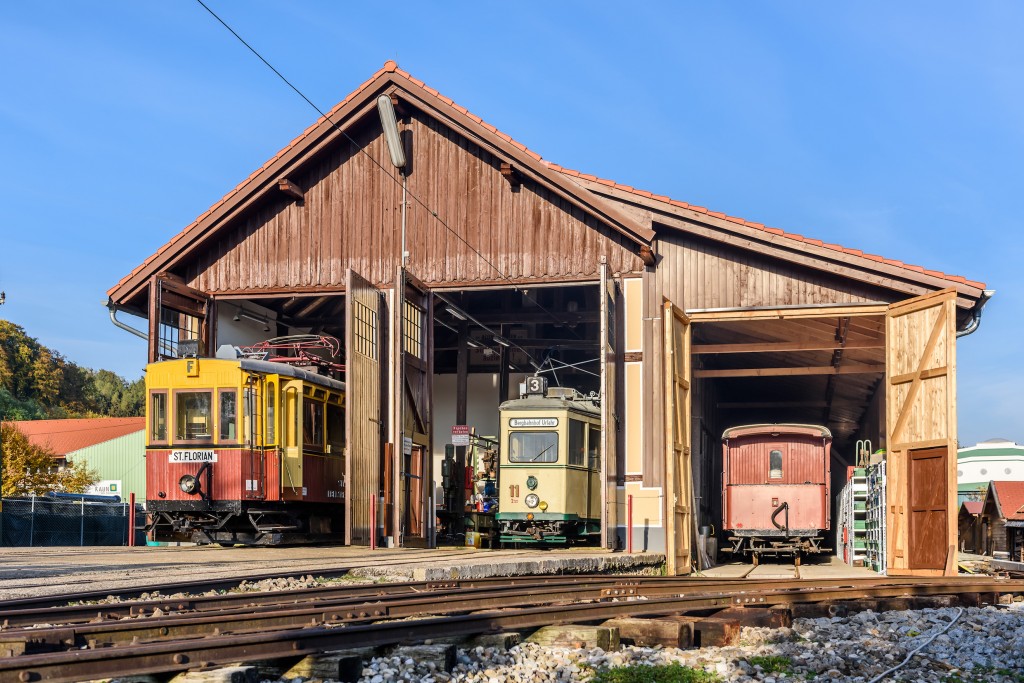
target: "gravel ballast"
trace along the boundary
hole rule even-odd
[[[365,664],[361,683],[373,683],[465,681],[483,683],[531,683],[590,680],[598,670],[610,667],[677,663],[714,673],[722,681],[763,681],[767,683],[796,680],[869,681],[910,681],[956,683],[963,681],[1024,681],[1024,602],[1005,607],[947,608],[876,613],[868,611],[842,617],[796,620],[790,629],[745,628],[739,646],[693,649],[627,647],[614,651],[550,648],[526,642],[507,651],[491,648],[459,649],[457,668],[450,673],[400,657],[378,657]],[[922,644],[921,651],[900,668],[890,672]]]

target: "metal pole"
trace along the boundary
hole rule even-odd
[[[81,499],[80,516],[80,546],[84,546],[84,502],[85,504],[84,497]]]
[[[627,534],[626,532],[627,540],[627,553],[633,553],[633,495],[628,495],[627,498]]]
[[[376,496],[371,496],[370,501],[370,549],[375,551],[376,547],[377,519],[376,520],[377,511],[376,513],[377,503]]]
[[[34,532],[35,510],[35,500],[36,496],[33,494],[31,503],[30,518],[30,541],[29,545],[31,548],[34,544]]]
[[[129,496],[128,528],[129,535],[128,538],[128,547],[135,547],[135,526],[136,522],[135,501],[135,493],[131,492]]]

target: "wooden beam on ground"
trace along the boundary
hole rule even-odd
[[[855,364],[837,368],[832,366],[806,367],[754,368],[695,370],[693,374],[697,378],[728,378],[751,377],[803,376],[849,374],[885,373],[885,364]]]

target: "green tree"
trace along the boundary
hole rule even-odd
[[[0,458],[2,462],[2,484],[0,484],[0,496],[5,497],[32,495],[42,495],[50,491],[57,491],[79,493],[98,480],[98,475],[83,464],[70,466],[59,473],[56,469],[53,453],[43,448],[33,445],[23,433],[10,423],[0,423]]]

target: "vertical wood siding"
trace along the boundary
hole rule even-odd
[[[408,181],[407,248],[410,253],[410,270],[429,286],[491,284],[515,281],[565,281],[597,279],[599,259],[606,256],[612,273],[638,272],[642,264],[623,238],[553,193],[526,180],[515,192],[500,173],[501,161],[433,119],[416,112],[407,126],[411,149]],[[401,186],[399,173],[391,166],[385,142],[374,117],[368,117],[362,128],[351,133],[357,144],[345,141],[310,161],[302,174],[289,177],[306,190],[303,203],[275,194],[224,229],[187,268],[186,280],[207,293],[328,288],[344,288],[346,267],[361,273],[374,285],[391,284],[397,263],[401,231]]]

